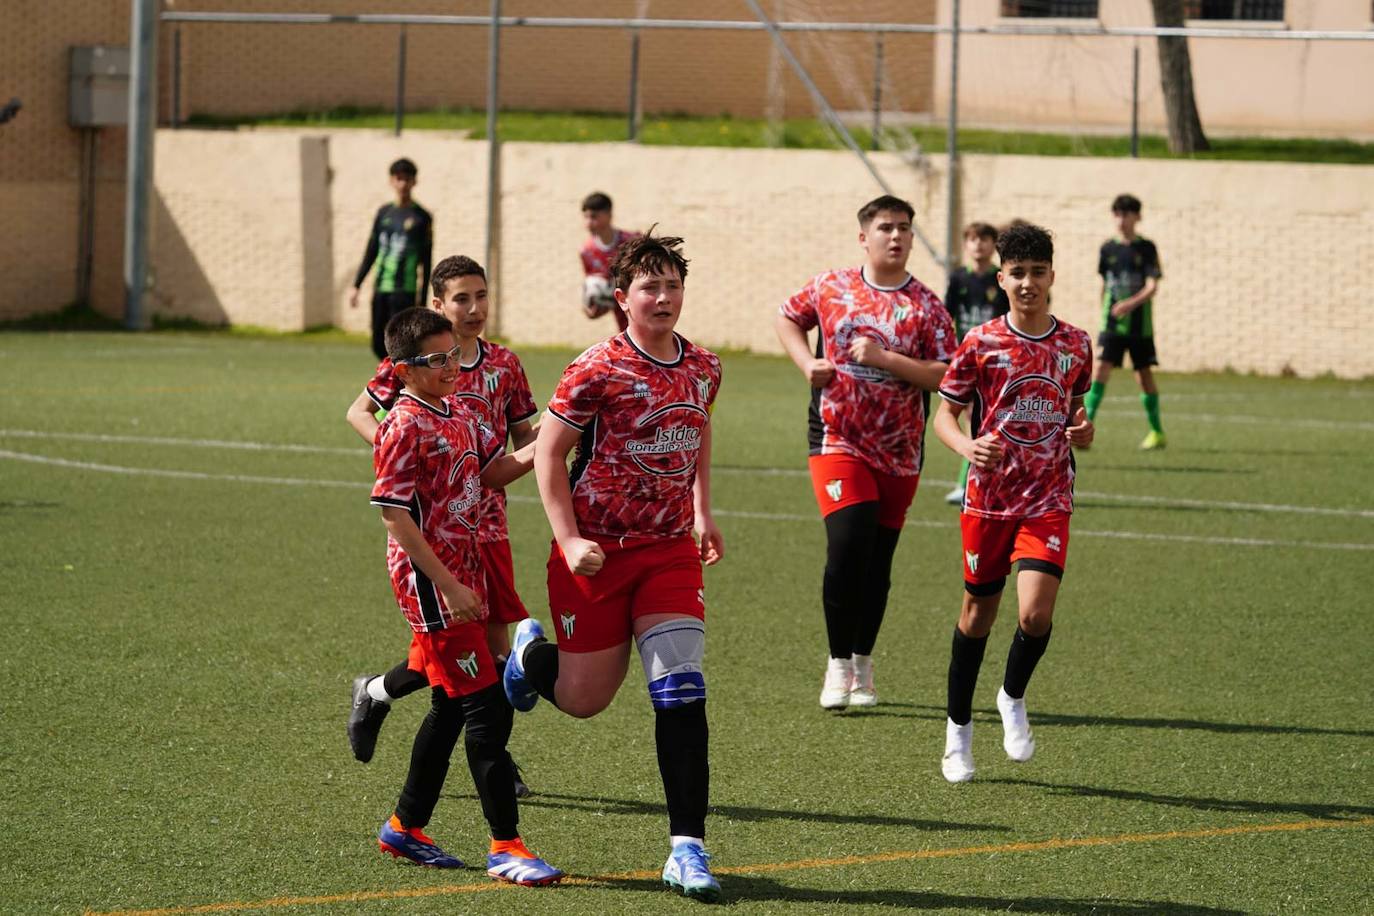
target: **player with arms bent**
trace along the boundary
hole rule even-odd
[[[940,441],[972,464],[961,516],[965,593],[953,640],[948,679],[946,745],[941,769],[948,782],[963,782],[973,777],[971,706],[979,670],[1011,563],[1019,561],[1017,584],[1020,612],[997,702],[1004,726],[1004,748],[1011,760],[1027,762],[1036,748],[1023,704],[1027,684],[1049,641],[1053,614],[1068,548],[1074,465],[1070,447],[1090,446],[1094,429],[1081,405],[1091,379],[1091,340],[1084,331],[1058,321],[1049,312],[1049,291],[1054,279],[1052,238],[1043,228],[1027,224],[1006,229],[998,238],[999,282],[1010,298],[1011,312],[971,330],[955,354],[939,390],[943,400],[933,424]],[[971,408],[971,436],[961,431],[958,417]]]
[[[911,204],[893,196],[882,196],[858,210],[859,242],[866,255],[864,266],[825,272],[782,305],[774,323],[780,342],[812,387],[809,423],[810,473],[828,537],[822,596],[830,654],[819,703],[829,709],[876,705],[872,654],[887,602],[893,558],[905,515],[916,491],[922,464],[927,392],[936,389],[955,346],[953,323],[936,295],[906,272],[913,239]],[[808,346],[807,331],[820,328],[815,353]]]
[[[613,206],[610,196],[598,191],[590,194],[583,200],[581,207],[584,225],[589,235],[578,252],[584,273],[583,310],[588,318],[595,319],[611,311],[620,332],[626,330],[628,318],[614,297],[614,281],[611,268],[620,249],[627,241],[639,237],[639,233],[616,228],[613,224]]]
[[[716,900],[720,889],[708,866],[704,844],[708,791],[708,731],[703,663],[705,642],[702,564],[712,565],[723,556],[723,539],[711,516],[709,499],[710,413],[722,379],[719,358],[673,332],[682,308],[687,262],[680,251],[681,239],[649,235],[626,242],[613,265],[617,300],[629,318],[628,330],[588,349],[563,372],[539,432],[536,471],[542,501],[554,535],[548,573],[550,606],[557,632],[557,645],[546,641],[536,620],[519,624],[505,675],[507,695],[517,710],[529,710],[541,695],[570,716],[588,718],[608,707],[627,673],[631,639],[637,644],[655,714],[655,740],[668,811],[671,852],[663,871],[663,881],[698,899]],[[570,473],[564,461],[575,444],[578,450]]]

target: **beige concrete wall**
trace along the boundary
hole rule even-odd
[[[394,105],[399,27],[337,24],[309,26],[182,24],[182,113],[222,115],[258,114],[349,105],[390,109]],[[763,32],[648,30],[641,35],[640,100],[643,111],[762,117],[774,109],[789,116],[812,116],[815,109],[799,82],[786,70]],[[626,111],[631,41],[622,29],[557,29],[524,27],[504,30],[501,55],[501,96],[504,107],[541,110]],[[412,26],[407,33],[407,105],[412,108],[485,108],[488,37],[485,26]],[[791,44],[837,109],[866,108],[872,95],[873,39],[863,35],[790,36]],[[502,7],[506,16],[754,20],[744,0],[697,0],[690,4],[656,0],[509,0]],[[765,0],[765,8],[779,20],[930,22],[936,0]],[[928,35],[889,37],[885,50],[889,110],[928,111],[934,41]],[[289,5],[292,12],[367,13],[489,15],[486,0],[460,0],[438,4],[423,0],[300,0]],[[178,0],[177,11],[281,12],[281,0]]]
[[[1374,85],[1374,42],[1289,40],[1189,39],[1196,99],[1204,130],[1233,134],[1356,137],[1374,139],[1374,96],[1358,88]],[[1002,127],[1130,131],[1132,38],[1088,38],[965,35],[960,40],[959,112],[965,121]],[[1113,0],[1099,3],[1098,20],[1002,20],[999,0],[967,0],[961,3],[961,22],[970,27],[1025,22],[1105,25],[1110,27],[1153,26],[1150,0]],[[1367,0],[1287,0],[1283,29],[1369,31],[1374,20]],[[1161,134],[1166,130],[1156,42],[1140,38],[1140,119],[1142,131]],[[936,110],[949,110],[949,38],[937,39],[934,73]],[[951,22],[951,0],[938,0],[937,22]],[[1229,26],[1237,23],[1189,21],[1194,26]]]
[[[1128,190],[1146,202],[1142,231],[1160,247],[1165,274],[1155,308],[1162,368],[1175,371],[1219,369],[1357,377],[1374,374],[1374,330],[1351,299],[1374,260],[1374,167],[972,156],[964,159],[963,208],[967,216],[1001,223],[1018,216],[1052,228],[1057,242],[1055,311],[1095,334],[1098,322],[1097,249],[1112,231],[1108,202]],[[586,345],[607,332],[609,320],[587,321],[578,310],[580,225],[577,201],[594,186],[614,194],[621,225],[685,236],[691,264],[682,332],[703,344],[778,352],[770,324],[777,305],[817,271],[859,260],[854,211],[878,192],[862,167],[848,154],[814,151],[642,148],[626,145],[507,144],[504,148],[502,253],[495,327],[518,344]],[[398,141],[381,133],[343,132],[327,136],[331,231],[308,237],[323,218],[318,160],[325,147],[300,132],[163,132],[158,135],[159,193],[171,217],[157,225],[158,302],[183,303],[205,299],[230,321],[297,329],[328,313],[344,328],[366,328],[366,307],[350,311],[344,303],[376,207],[386,199],[385,165],[403,151],[421,165],[417,198],[436,214],[436,258],[457,252],[483,258],[486,187],[485,143],[428,136]],[[943,163],[919,173],[894,156],[882,155],[876,162],[897,191],[912,200],[927,236],[944,239]],[[911,270],[942,294],[944,272],[918,247]],[[332,260],[330,303],[315,300],[325,283],[307,269]],[[273,264],[280,282],[263,283],[263,263]],[[189,162],[179,181],[168,160]],[[303,161],[316,178],[301,179]]]

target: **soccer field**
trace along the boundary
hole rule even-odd
[[[943,503],[957,464],[931,433],[926,471],[898,549],[889,614],[876,652],[880,707],[832,714],[816,705],[826,655],[818,596],[825,541],[805,473],[805,382],[786,360],[729,354],[714,423],[714,503],[728,555],[706,573],[712,784],[708,842],[727,906],[740,913],[1013,912],[1090,914],[1374,912],[1374,383],[1163,375],[1166,452],[1136,451],[1146,426],[1129,373],[1116,374],[1098,418],[1097,445],[1079,457],[1078,512],[1051,644],[1026,697],[1039,748],[1029,764],[1006,760],[994,700],[1015,618],[1009,600],[991,638],[975,705],[975,781],[951,786],[939,775],[949,643],[962,591],[957,511]],[[375,365],[363,345],[299,337],[1,333],[0,491],[5,649],[0,655],[0,911],[7,913],[682,913],[701,905],[673,896],[657,878],[668,848],[650,712],[637,663],[613,707],[591,721],[574,721],[543,704],[517,719],[511,749],[537,794],[520,806],[529,845],[573,876],[552,890],[495,885],[480,871],[486,830],[460,751],[429,833],[471,866],[462,872],[418,869],[380,854],[374,832],[394,806],[426,697],[398,702],[369,765],[352,760],[344,733],[350,677],[394,665],[410,639],[384,573],[384,528],[368,500],[370,454],[342,417]],[[529,477],[510,489],[517,583],[532,612],[548,622],[543,583],[549,532]],[[541,404],[572,351],[520,351]]]

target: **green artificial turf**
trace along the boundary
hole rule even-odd
[[[1013,624],[1009,611],[994,629],[975,704],[976,780],[952,787],[939,776],[948,645],[961,594],[957,511],[941,502],[957,464],[935,439],[897,556],[890,607],[876,655],[880,707],[833,715],[816,705],[825,654],[818,594],[824,542],[805,474],[805,386],[790,362],[729,354],[715,422],[714,497],[728,556],[706,573],[712,784],[708,840],[730,910],[737,913],[1022,912],[1070,914],[1368,912],[1374,851],[1374,646],[1369,631],[1374,572],[1374,382],[1161,375],[1168,450],[1137,452],[1146,425],[1128,374],[1112,380],[1093,450],[1079,455],[1079,504],[1052,643],[1027,696],[1039,750],[1027,765],[1005,759],[993,702]],[[374,368],[365,344],[335,337],[249,337],[224,333],[0,332],[5,404],[0,413],[0,552],[5,650],[0,655],[0,912],[147,911],[276,913],[684,913],[696,908],[660,886],[666,831],[647,700],[637,664],[612,707],[590,722],[570,719],[544,703],[517,720],[511,747],[536,795],[522,805],[522,830],[533,847],[579,880],[551,890],[496,887],[478,870],[419,870],[379,854],[372,836],[395,802],[425,699],[398,702],[369,766],[352,760],[344,735],[350,677],[398,662],[409,639],[385,579],[383,525],[367,502],[370,457],[342,415]],[[510,488],[517,584],[532,612],[548,621],[542,581],[549,533],[529,478]],[[460,755],[429,833],[470,864],[482,861],[485,827]],[[539,401],[545,400],[571,351],[520,350]]]

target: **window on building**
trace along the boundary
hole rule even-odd
[[[1187,19],[1202,20],[1215,20],[1284,22],[1284,0],[1185,0],[1185,10]]]
[[[1098,0],[1001,0],[1001,16],[1005,18],[1073,18],[1096,19],[1098,15]]]

